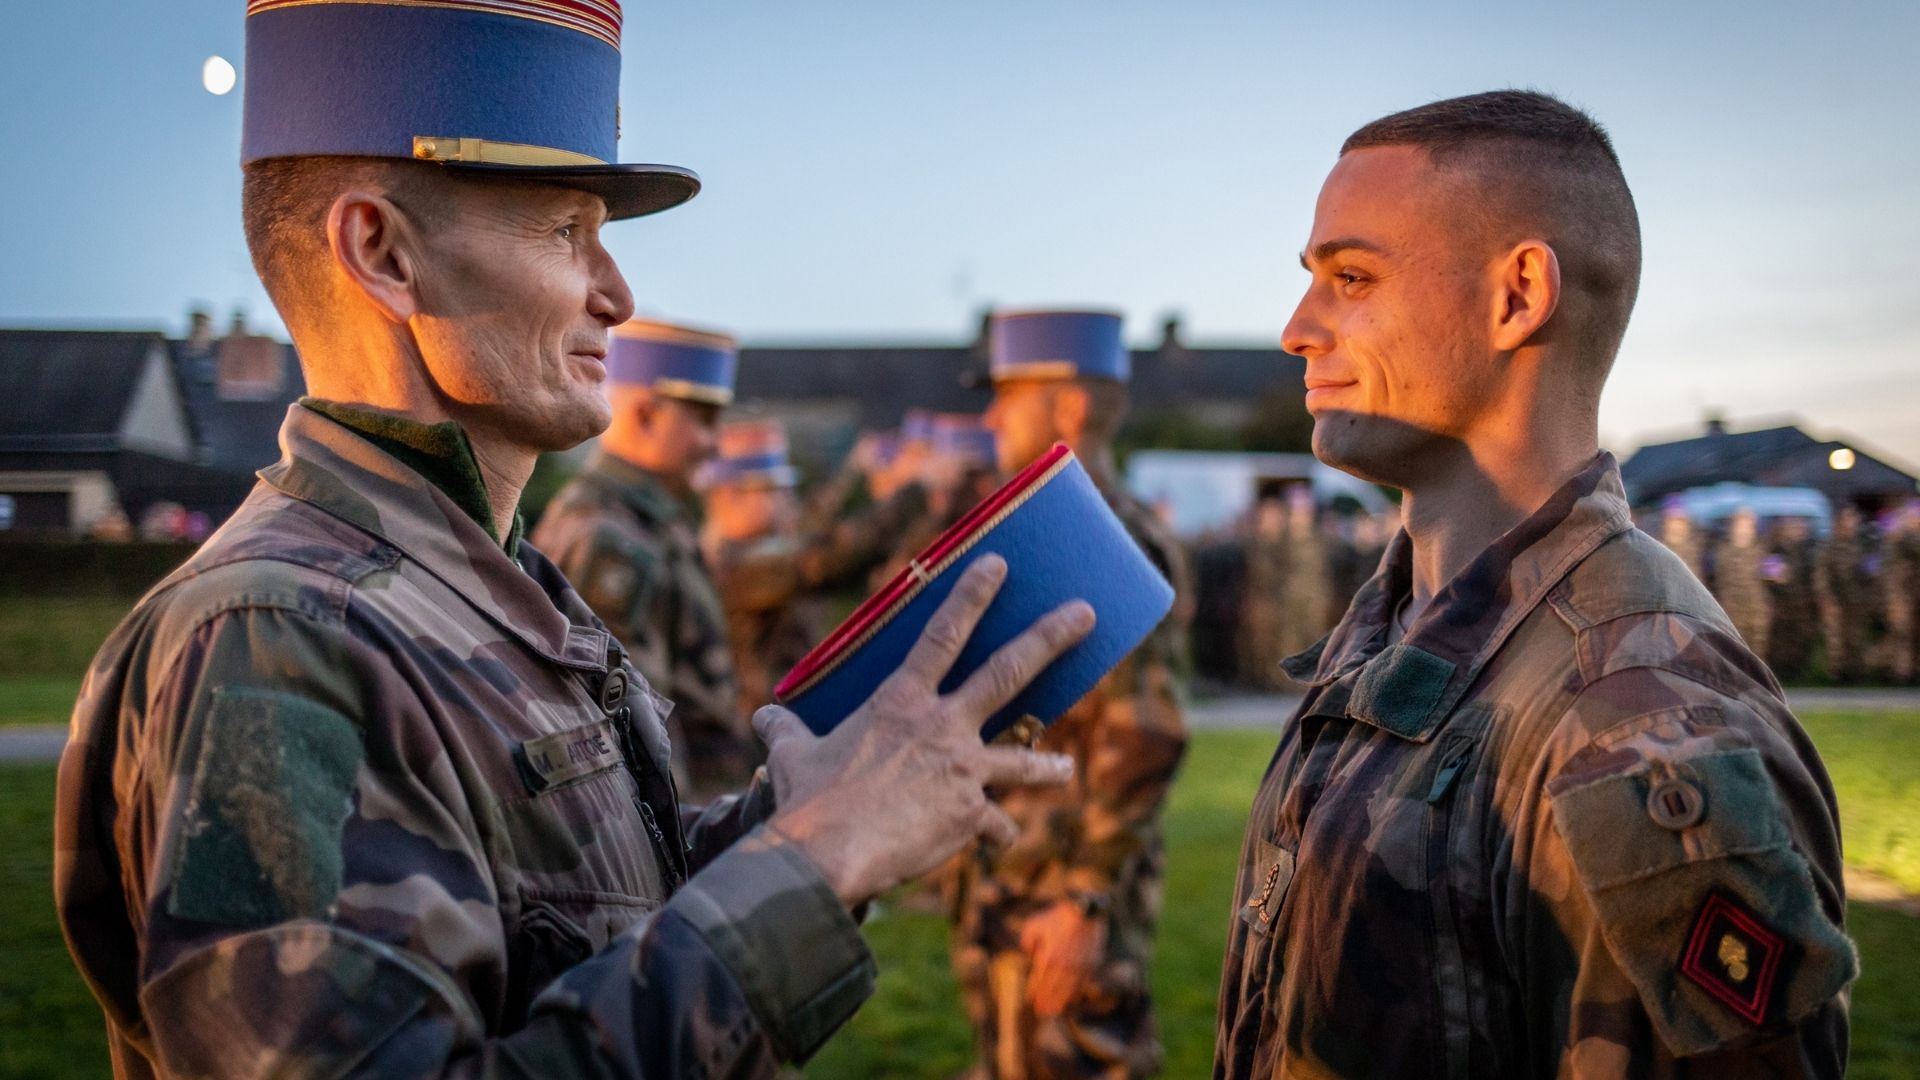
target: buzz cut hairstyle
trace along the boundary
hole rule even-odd
[[[1584,111],[1544,92],[1506,89],[1441,100],[1382,117],[1355,130],[1342,144],[1341,155],[1376,147],[1413,147],[1424,151],[1437,169],[1470,171],[1481,202],[1474,216],[1502,243],[1517,240],[1523,232],[1539,235],[1551,244],[1560,261],[1564,288],[1587,293],[1594,301],[1583,325],[1572,328],[1597,370],[1596,392],[1616,354],[1638,292],[1641,264],[1641,239],[1637,211],[1617,153],[1606,130]]]

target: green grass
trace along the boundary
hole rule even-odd
[[[0,597],[0,675],[68,676],[77,683],[101,644],[138,597],[88,595],[67,597],[15,596]]]
[[[68,722],[81,682],[80,675],[0,675],[0,727],[28,725],[63,725]]]
[[[1215,998],[1234,868],[1247,806],[1273,746],[1273,735],[1259,732],[1209,732],[1198,735],[1169,809],[1166,911],[1154,977],[1170,1077],[1202,1076],[1210,1071]],[[0,1077],[94,1076],[106,1072],[100,1016],[66,956],[50,906],[51,765],[0,765],[0,982]],[[806,1070],[810,1077],[950,1077],[970,1062],[971,1038],[960,1013],[947,963],[945,925],[939,917],[891,909],[867,927],[882,970],[876,997]],[[1913,856],[1898,819],[1920,812],[1920,755],[1908,733],[1920,732],[1920,714],[1810,715],[1806,724],[1820,744],[1839,791],[1849,861],[1886,874],[1912,872]],[[1852,1076],[1866,1079],[1920,1076],[1920,919],[1862,905],[1850,911],[1850,927],[1863,956],[1863,973],[1854,990]]]
[[[1845,858],[1850,865],[1888,877],[1910,893],[1920,894],[1920,714],[1877,712],[1810,713],[1801,719],[1818,748],[1838,793]]]

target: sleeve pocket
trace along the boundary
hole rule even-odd
[[[1656,1030],[1675,1055],[1694,1055],[1805,1019],[1836,995],[1858,972],[1852,942],[1824,914],[1807,860],[1792,848],[1777,794],[1757,750],[1741,748],[1663,762],[1552,793],[1553,822],[1591,904],[1609,953],[1634,985]],[[1683,797],[1663,804],[1661,796],[1677,788]]]

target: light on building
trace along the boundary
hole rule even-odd
[[[237,80],[237,74],[233,65],[226,59],[217,55],[209,57],[204,63],[202,72],[203,86],[208,92],[217,96],[226,94],[234,88]]]
[[[1840,447],[1831,452],[1828,459],[1830,468],[1837,471],[1844,471],[1852,469],[1856,462],[1856,455],[1850,448]]]

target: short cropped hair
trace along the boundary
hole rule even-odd
[[[1570,328],[1595,364],[1602,382],[1623,337],[1637,293],[1641,267],[1641,240],[1637,211],[1617,154],[1605,129],[1585,112],[1550,95],[1534,91],[1502,90],[1446,99],[1383,117],[1356,130],[1343,144],[1341,154],[1377,147],[1407,146],[1423,149],[1437,168],[1469,170],[1478,193],[1476,217],[1494,243],[1513,243],[1531,234],[1549,242],[1560,262],[1564,290],[1579,290],[1593,299],[1580,325]]]
[[[440,170],[433,165],[397,159],[344,156],[271,158],[249,163],[243,170],[242,217],[246,242],[257,273],[272,300],[285,317],[292,317],[287,308],[310,293],[328,251],[325,222],[333,201],[349,188],[368,184],[386,192],[415,219],[424,222],[433,218],[440,201],[429,194]]]

